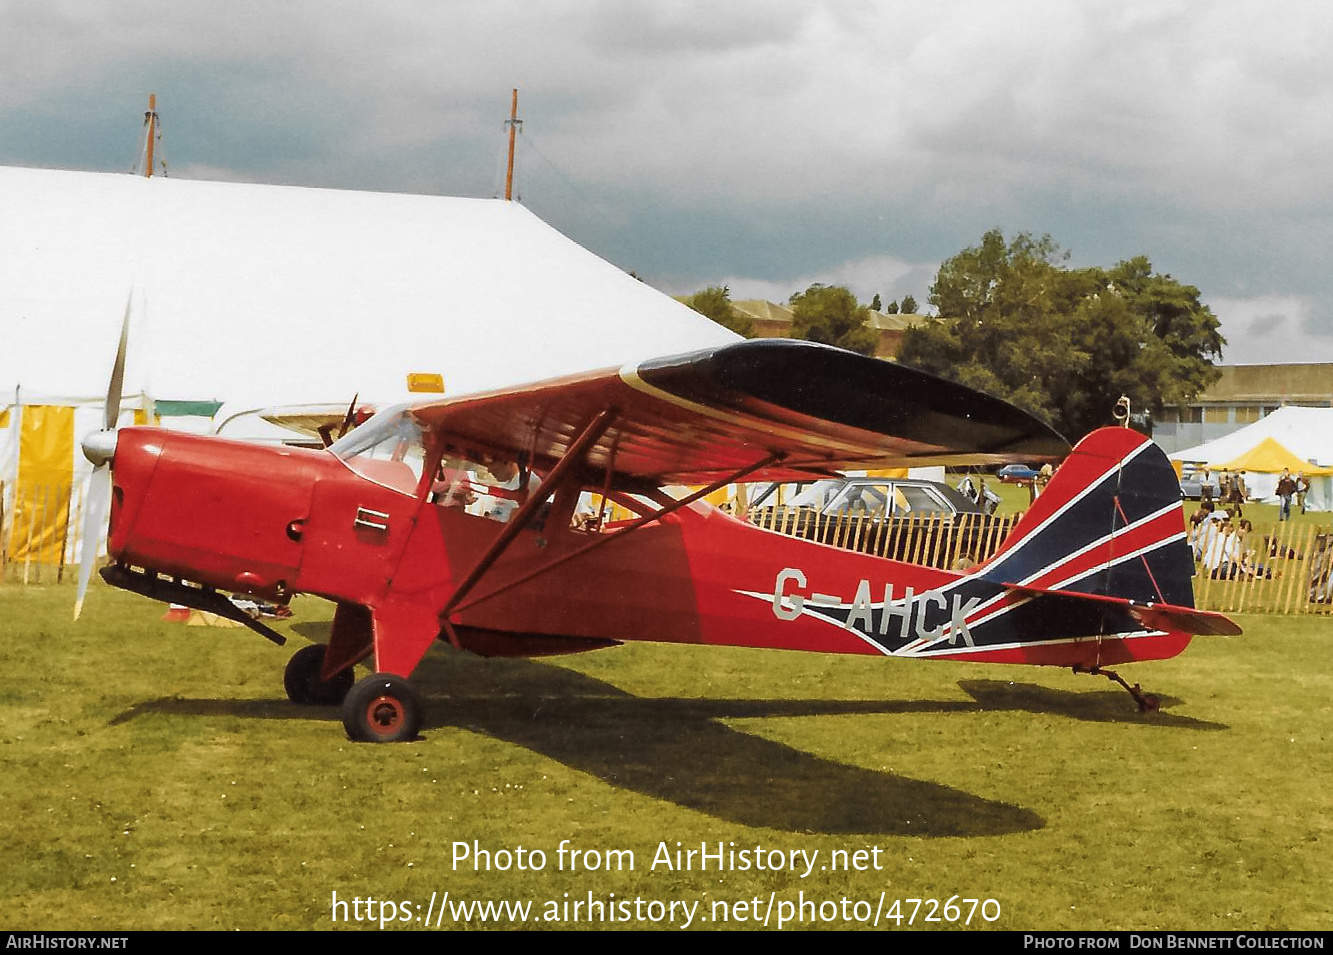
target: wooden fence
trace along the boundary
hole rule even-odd
[[[976,516],[875,519],[863,514],[840,514],[826,517],[796,508],[772,508],[749,515],[755,524],[775,532],[802,537],[841,548],[942,568],[962,568],[970,562],[981,562],[994,554],[1021,515],[1008,515],[980,525]],[[1282,522],[1272,525],[1256,525],[1246,544],[1255,550],[1256,574],[1232,579],[1214,579],[1198,567],[1194,581],[1196,607],[1217,611],[1292,614],[1333,614],[1333,529]]]
[[[893,517],[885,519],[860,512],[824,516],[805,508],[775,507],[753,512],[749,518],[758,526],[791,536],[797,536],[833,546],[893,559],[940,568],[960,568],[984,561],[994,554],[1022,515],[1016,514],[993,517],[971,514],[958,516],[935,514],[913,517]]]
[[[1261,612],[1287,614],[1333,614],[1333,528],[1281,522],[1273,525],[1256,525],[1244,544],[1255,551],[1252,559],[1257,573],[1232,579],[1215,579],[1201,569],[1195,579],[1196,605],[1203,609],[1231,612]]]

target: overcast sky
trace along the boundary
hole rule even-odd
[[[1197,287],[1222,321],[1226,362],[1333,361],[1333,270],[1329,266],[1333,179],[1333,4],[1296,1],[1268,7],[1236,0],[940,0],[820,2],[816,0],[608,0],[523,2],[222,0],[207,4],[122,0],[0,0],[0,164],[127,172],[136,162],[148,92],[156,92],[171,176],[489,198],[501,189],[510,88],[520,89],[519,193],[526,206],[579,243],[673,295],[725,283],[736,296],[782,300],[813,282],[848,285],[864,301],[913,295],[924,304],[939,261],[979,241],[986,229],[1047,233],[1071,253],[1071,265],[1104,265],[1145,254],[1158,270]]]

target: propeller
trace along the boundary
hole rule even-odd
[[[79,619],[93,567],[97,559],[100,542],[99,532],[106,520],[111,494],[111,464],[116,448],[116,426],[119,418],[132,298],[132,291],[126,304],[118,346],[106,397],[102,429],[85,437],[81,443],[83,453],[94,466],[83,511],[82,545],[77,593],[73,619]]]
[[[356,418],[356,407],[359,396],[359,391],[354,396],[340,425],[335,436],[333,423],[327,423],[319,426],[316,430],[324,448],[330,447],[336,440],[340,439],[348,432],[355,422]]]
[[[359,391],[354,396],[349,405],[345,416],[338,432],[338,438],[340,439],[346,435],[353,425],[356,419],[356,407],[359,396]]]

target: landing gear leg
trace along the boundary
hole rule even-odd
[[[1093,675],[1102,675],[1120,684],[1135,700],[1141,713],[1158,712],[1161,702],[1157,696],[1143,692],[1139,684],[1130,685],[1114,671],[1104,669],[1100,667],[1086,667],[1076,664],[1073,668],[1074,673],[1085,673]]]

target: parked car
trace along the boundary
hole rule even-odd
[[[801,537],[875,553],[895,559],[940,565],[952,563],[961,556],[977,560],[998,522],[973,500],[945,484],[920,479],[858,477],[823,480],[799,485],[769,485],[757,493],[750,506],[750,519],[755,523]]]
[[[1001,482],[1006,483],[1025,484],[1033,481],[1039,476],[1039,471],[1026,465],[1018,464],[1009,464],[997,470],[997,476]]]
[[[1205,487],[1209,492],[1206,497],[1217,501],[1220,497],[1219,474],[1209,472],[1205,478],[1205,472],[1200,470],[1184,474],[1181,483],[1182,498],[1190,500],[1202,500],[1205,496]]]

